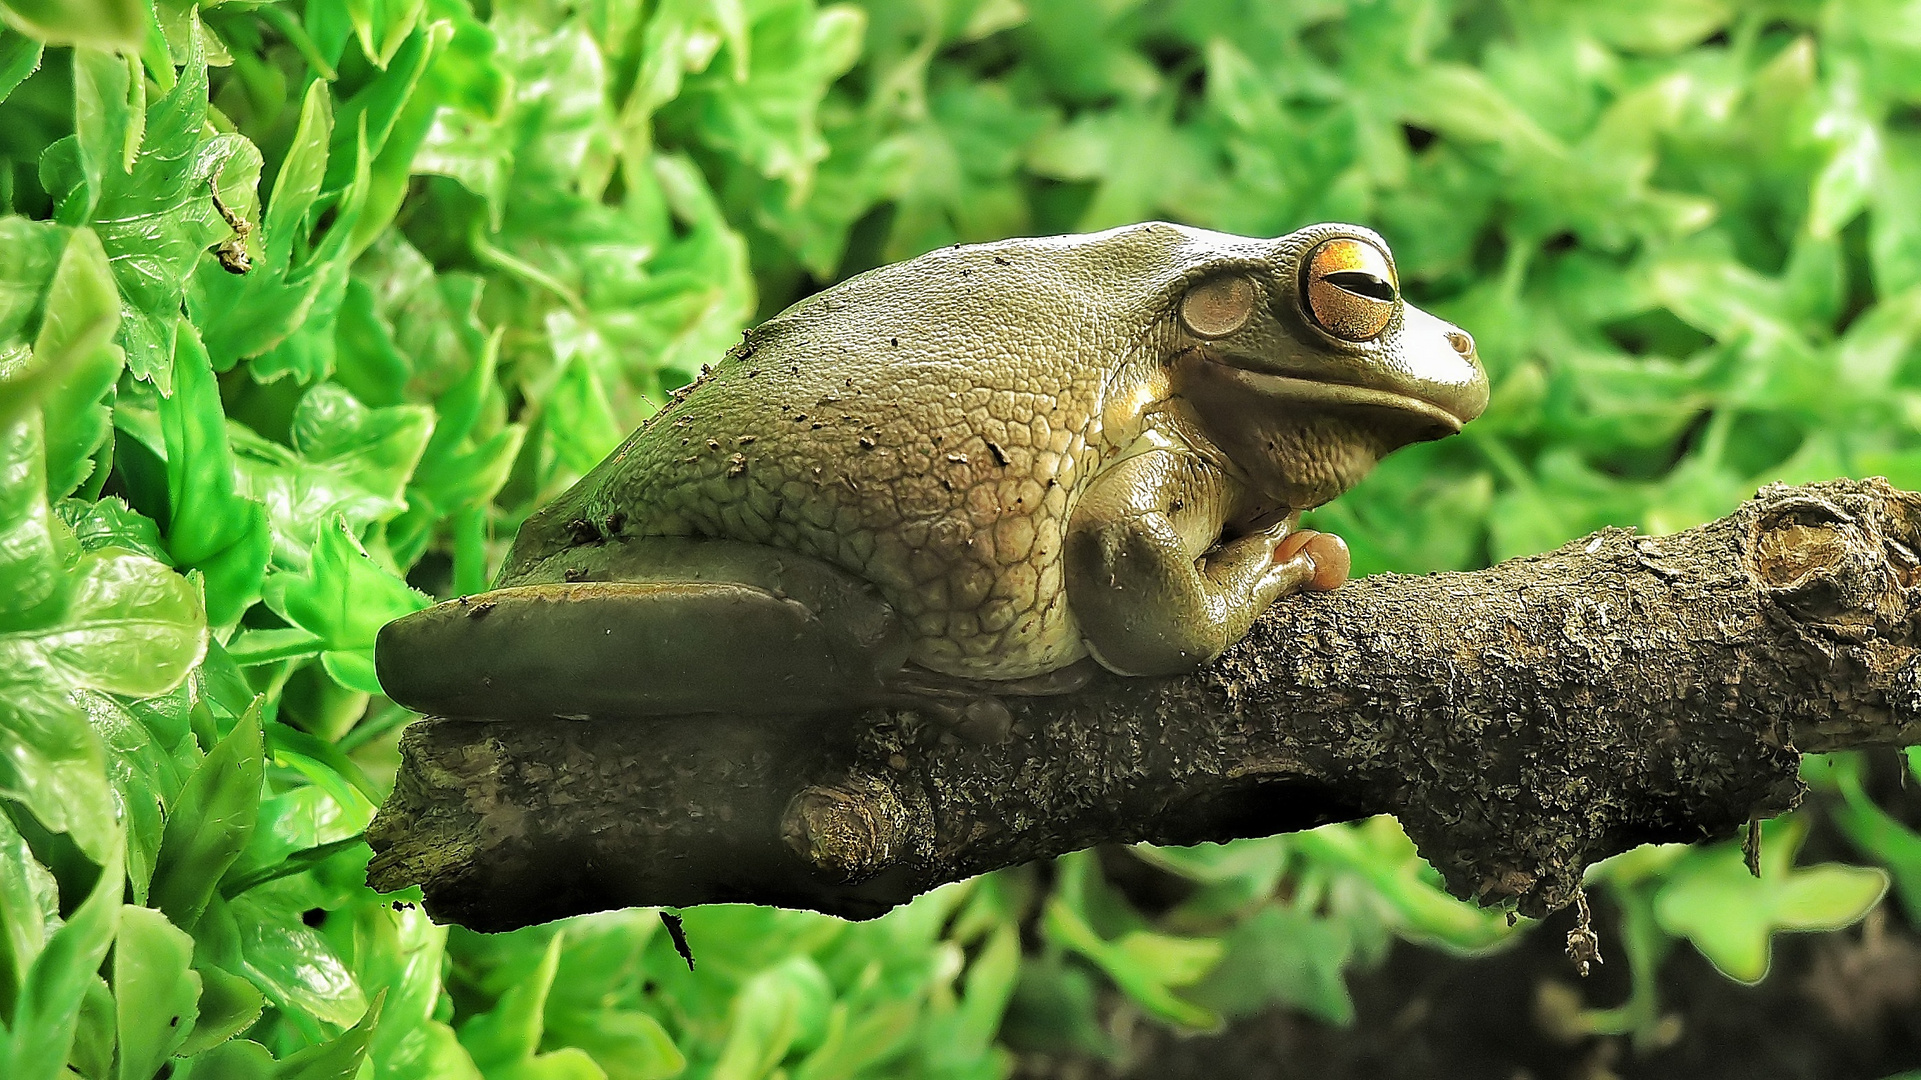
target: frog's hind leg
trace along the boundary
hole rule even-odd
[[[892,698],[885,686],[905,664],[909,642],[899,619],[872,586],[818,559],[757,545],[720,540],[650,537],[569,548],[539,561],[488,593],[446,602],[391,623],[380,632],[375,657],[381,684],[395,701],[425,713],[481,719],[552,717],[618,718],[707,713],[807,714],[872,704]]]

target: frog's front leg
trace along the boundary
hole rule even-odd
[[[1232,482],[1212,464],[1181,448],[1155,449],[1126,460],[1102,475],[1084,494],[1070,521],[1065,552],[1069,600],[1090,651],[1107,668],[1128,675],[1167,674],[1191,669],[1216,656],[1245,634],[1254,621],[1275,599],[1299,590],[1333,590],[1345,581],[1348,568],[1346,545],[1333,535],[1294,530],[1296,516],[1223,543],[1218,543],[1233,500]]]

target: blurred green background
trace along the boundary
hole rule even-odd
[[[486,583],[517,526],[756,320],[849,273],[957,241],[1086,230],[1157,217],[1261,236],[1332,218],[1373,225],[1392,243],[1409,297],[1473,331],[1494,380],[1493,408],[1462,437],[1406,450],[1314,521],[1347,537],[1359,572],[1467,568],[1552,547],[1606,523],[1670,532],[1728,513],[1761,482],[1876,474],[1921,486],[1921,2],[1784,2],[921,0],[499,0],[0,0],[0,665],[0,1074],[7,1077],[589,1080],[1005,1076],[1023,1060],[1124,1067],[1138,1022],[1203,1030],[1283,1004],[1335,1025],[1355,1017],[1345,977],[1379,963],[1397,939],[1470,954],[1538,932],[1449,898],[1390,819],[1222,846],[1087,853],[948,887],[871,924],[750,907],[685,911],[699,968],[688,971],[649,910],[605,914],[491,938],[431,924],[410,898],[369,892],[361,833],[392,780],[404,712],[379,696],[370,647],[384,620]],[[1776,930],[1841,927],[1890,897],[1889,919],[1921,923],[1921,840],[1858,756],[1809,761],[1815,808],[1773,825],[1759,882],[1731,845],[1634,851],[1590,875],[1619,932],[1603,948],[1632,978],[1618,1008],[1546,991],[1536,1011],[1571,1042],[1605,1036],[1646,1051],[1686,1036],[1661,1009],[1660,966],[1684,942],[1733,979],[1762,980]],[[1796,859],[1811,831],[1859,867]]]

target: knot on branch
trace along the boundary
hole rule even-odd
[[[856,777],[831,785],[814,785],[799,791],[789,803],[782,817],[782,840],[828,881],[850,885],[868,880],[895,863],[905,854],[915,830],[912,813],[889,782],[875,777]]]
[[[1860,488],[1882,488],[1882,501],[1869,500],[1863,491],[1837,491],[1770,485],[1756,496],[1749,549],[1752,571],[1774,601],[1798,618],[1839,636],[1859,641],[1870,627],[1882,636],[1905,642],[1911,637],[1912,608],[1905,591],[1915,583],[1921,563],[1911,546],[1913,521],[1908,514],[1885,512],[1909,509],[1899,493],[1881,481],[1868,481]]]

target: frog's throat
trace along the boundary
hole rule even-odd
[[[1217,374],[1244,386],[1253,393],[1265,398],[1312,406],[1384,408],[1414,415],[1434,422],[1443,428],[1432,437],[1460,433],[1466,421],[1441,405],[1408,394],[1355,384],[1326,382],[1258,371],[1217,360],[1210,360]]]

